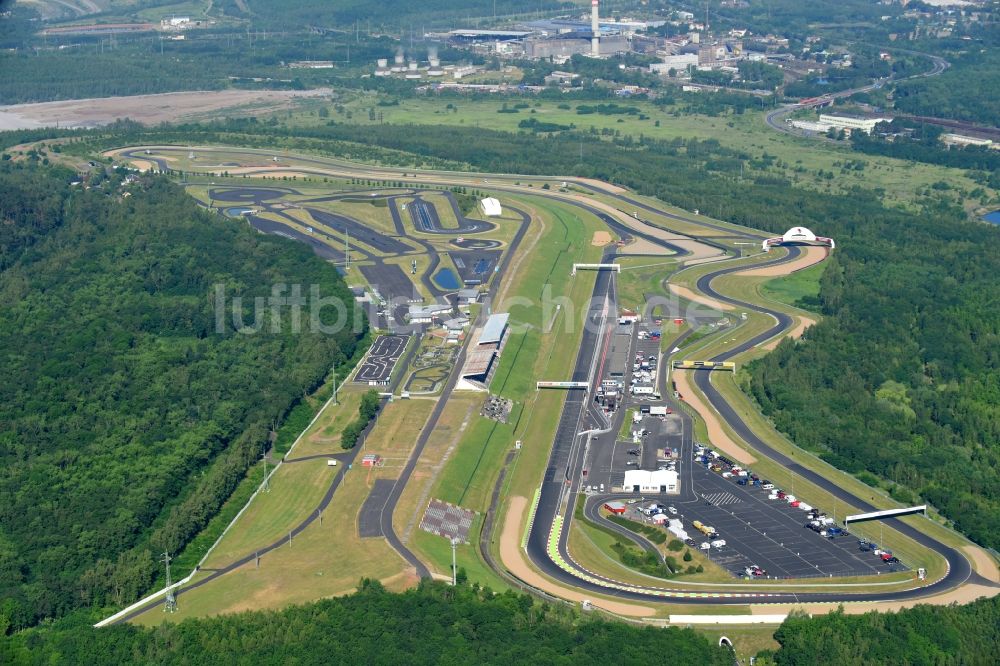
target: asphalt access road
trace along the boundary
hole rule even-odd
[[[393,523],[393,516],[400,498],[425,447],[430,436],[434,430],[460,376],[460,370],[464,364],[467,350],[473,336],[467,336],[456,358],[453,370],[431,414],[417,438],[412,452],[386,501],[381,516],[382,531],[390,545],[412,566],[416,569],[418,576],[422,578],[431,576],[429,570],[403,543],[395,531]],[[524,212],[517,209],[513,209],[521,218],[521,223],[499,265],[498,277],[506,275],[510,262],[518,250],[532,218]],[[487,291],[487,298],[491,303],[496,297],[499,286],[499,280],[493,280]],[[486,308],[481,308],[474,325],[481,325],[486,319]]]
[[[382,516],[386,503],[397,480],[393,479],[377,479],[359,512],[358,519],[358,533],[361,538],[384,537],[385,535],[382,529]]]
[[[290,531],[290,537],[293,539],[315,521],[326,510],[342,480],[347,466],[352,465],[362,447],[357,446],[352,449],[338,454],[323,455],[324,458],[335,458],[339,463],[337,467],[331,467],[333,478],[317,509]],[[188,592],[198,588],[244,565],[263,557],[268,553],[276,549],[288,545],[289,535],[283,537],[221,568],[213,570],[209,575],[175,590],[175,597],[179,599]],[[155,600],[118,619],[114,624],[119,624],[128,622],[152,609],[160,607],[163,602]]]

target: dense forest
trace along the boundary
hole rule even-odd
[[[73,172],[5,160],[0,167],[0,413],[0,634],[82,606],[123,605],[148,588],[159,570],[154,553],[178,551],[205,525],[266,446],[268,435],[292,405],[324,381],[333,361],[341,368],[350,362],[364,336],[361,315],[335,336],[290,329],[291,314],[266,308],[258,333],[236,332],[231,306],[223,313],[217,309],[218,286],[223,287],[227,304],[242,296],[243,327],[256,320],[252,297],[268,297],[275,282],[318,286],[321,294],[353,302],[337,273],[305,247],[282,239],[258,235],[244,225],[200,210],[183,191],[162,177],[127,184],[121,174],[91,175],[88,190],[70,184]]]
[[[900,159],[918,161],[956,168],[986,171],[996,184],[1000,187],[1000,152],[988,146],[947,147],[939,140],[946,130],[940,126],[918,122],[911,119],[897,118],[890,123],[881,125],[880,130],[871,135],[861,132],[852,133],[850,140],[853,149],[867,154],[884,155]],[[880,131],[884,128],[886,136]]]
[[[1000,128],[1000,32],[994,24],[986,29],[971,42],[957,41],[953,46],[963,49],[954,55],[947,55],[952,66],[939,76],[917,79],[900,83],[895,90],[895,108],[902,112],[916,115],[959,119]]]
[[[758,663],[775,663],[779,666],[813,666],[819,664],[869,666],[957,665],[970,666],[995,664],[997,647],[1000,643],[1000,598],[978,600],[967,605],[933,606],[923,605],[893,613],[872,612],[861,615],[847,615],[841,611],[811,618],[795,614],[791,615],[774,634],[781,648]]]
[[[7,639],[0,638],[0,663],[22,666],[49,664],[206,664],[552,664],[578,665],[635,663],[667,659],[672,663],[723,666],[733,663],[731,653],[689,629],[644,627],[577,616],[567,609],[537,603],[529,595],[497,594],[479,588],[453,587],[425,580],[415,589],[399,594],[388,593],[376,582],[363,580],[356,594],[274,612],[253,612],[145,629],[127,625],[95,630],[88,626],[32,630]]]
[[[321,149],[356,142],[447,159],[491,172],[573,174],[620,183],[672,203],[755,228],[779,232],[799,223],[836,238],[839,246],[826,273],[821,296],[826,318],[796,345],[787,344],[753,367],[747,388],[769,416],[798,443],[873,484],[884,484],[903,502],[923,496],[981,544],[1000,546],[1000,352],[1000,229],[967,221],[962,211],[939,203],[916,213],[884,207],[874,192],[858,189],[845,196],[805,190],[776,178],[740,178],[740,163],[755,164],[753,157],[709,141],[623,137],[586,143],[580,160],[581,131],[550,135],[492,132],[481,128],[335,125],[309,129],[258,128],[257,140],[265,141],[267,132],[293,149]],[[173,131],[129,134],[128,141],[189,140],[201,132],[204,142],[240,141],[258,123],[233,120],[208,127],[188,126]]]

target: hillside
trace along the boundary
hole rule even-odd
[[[248,303],[270,294],[272,283],[297,283],[352,302],[337,273],[299,244],[255,234],[244,225],[200,210],[181,190],[164,179],[150,179],[123,189],[117,174],[87,190],[69,186],[68,171],[3,163],[0,173],[0,453],[0,634],[84,606],[119,605],[146,590],[159,570],[154,553],[178,550],[204,525],[263,451],[269,433],[292,405],[324,380],[332,362],[345,365],[358,349],[364,327],[356,312],[347,330],[331,335],[310,332],[306,313],[302,333],[292,334],[287,310],[254,334],[236,333],[230,308],[215,315],[216,284]],[[247,304],[243,321],[254,321]]]

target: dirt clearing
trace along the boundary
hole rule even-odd
[[[698,294],[689,288],[671,283],[669,286],[671,293],[689,301],[720,311],[732,311],[734,307],[706,296]]]
[[[808,327],[815,325],[816,321],[812,318],[801,316],[794,316],[796,323],[787,334],[777,336],[760,347],[767,350],[774,350],[785,337],[789,337],[793,339],[799,339]]]
[[[243,115],[253,115],[288,108],[299,98],[324,97],[330,95],[328,88],[304,91],[264,91],[236,90],[181,92],[160,94],[86,99],[0,106],[0,130],[27,129],[52,126],[69,127],[97,127],[107,125],[119,119],[128,118],[144,124],[156,124],[181,120],[204,119],[222,115],[224,110],[239,107]]]
[[[606,231],[595,231],[591,243],[592,246],[598,246],[596,247],[604,246],[612,242],[612,237],[610,233]]]
[[[737,275],[750,277],[754,276],[769,277],[784,276],[818,263],[826,258],[829,252],[828,248],[808,246],[803,248],[804,252],[798,258],[791,262],[761,268],[751,269],[737,273]]]
[[[973,562],[975,570],[982,576],[990,581],[1000,583],[1000,571],[994,559],[984,550],[976,546],[969,545],[964,547],[963,550]]]

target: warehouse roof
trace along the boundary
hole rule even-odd
[[[495,344],[500,342],[507,327],[509,318],[509,313],[498,313],[490,316],[485,324],[478,340],[478,344]]]

